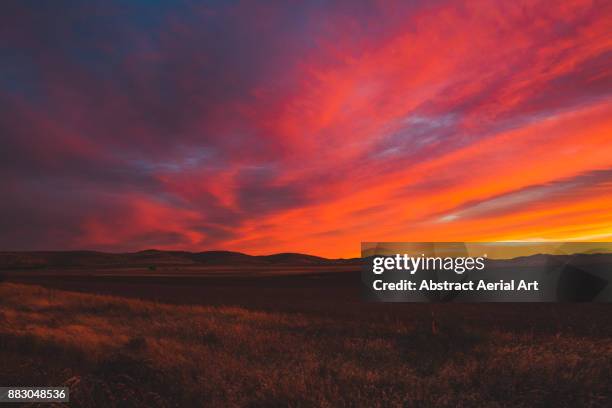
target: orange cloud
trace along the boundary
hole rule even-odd
[[[7,44],[6,81],[0,81],[0,131],[5,141],[0,155],[0,171],[7,182],[4,193],[14,199],[0,204],[5,229],[17,231],[0,240],[5,249],[41,249],[86,248],[123,251],[147,248],[202,250],[230,249],[253,253],[293,251],[329,256],[357,256],[361,241],[449,241],[525,239],[612,239],[612,103],[610,9],[605,2],[576,1],[553,3],[545,1],[504,2],[340,2],[325,6],[309,4],[273,7],[241,3],[204,10],[193,4],[143,14],[137,10],[120,14],[110,5],[103,20],[86,8],[69,8],[60,13],[66,21],[54,22],[26,6],[16,7],[6,31],[16,42]],[[89,35],[76,39],[68,28],[74,24],[87,26]]]

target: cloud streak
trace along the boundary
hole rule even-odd
[[[606,2],[453,2],[354,2],[283,4],[177,2],[174,6],[114,1],[78,5],[53,1],[53,9],[26,1],[5,4],[0,23],[0,173],[4,200],[0,201],[1,249],[56,249],[85,248],[121,251],[153,247],[198,250],[221,248],[256,253],[298,251],[330,256],[357,256],[360,241],[545,239],[574,239],[612,234],[612,205],[609,172],[612,167],[612,82],[609,20],[612,12]]]

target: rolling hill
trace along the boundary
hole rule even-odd
[[[165,251],[153,249],[130,253],[109,253],[93,251],[42,251],[20,252],[0,252],[0,270],[85,267],[106,268],[130,267],[171,266],[221,266],[225,265],[240,266],[291,265],[293,266],[310,265],[342,264],[356,261],[357,260],[331,259],[297,253],[282,253],[270,255],[248,255],[240,252],[222,251],[189,252],[185,251]]]

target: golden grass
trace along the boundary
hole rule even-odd
[[[6,363],[0,370],[0,383],[16,381],[24,385],[58,385],[71,378],[82,385],[73,387],[73,406],[315,406],[328,407],[351,406],[611,406],[612,340],[606,337],[518,333],[496,330],[480,331],[444,322],[435,335],[430,327],[410,318],[390,322],[341,318],[290,313],[270,313],[230,307],[176,306],[113,297],[72,293],[14,284],[0,284],[0,355]]]

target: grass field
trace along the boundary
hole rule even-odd
[[[305,309],[301,312],[260,311],[255,308],[167,304],[117,297],[75,293],[15,283],[1,283],[0,294],[0,385],[70,385],[72,405],[84,407],[229,406],[234,407],[309,406],[335,407],[342,406],[543,406],[610,406],[612,402],[612,345],[609,307],[605,305],[364,305],[360,312],[350,313],[350,302],[331,307],[334,299],[326,299],[327,314]]]

